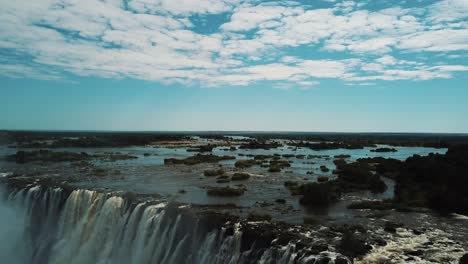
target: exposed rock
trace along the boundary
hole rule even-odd
[[[222,175],[225,173],[224,169],[220,169],[222,168],[218,169],[208,169],[204,171],[204,176],[211,177]]]
[[[321,206],[326,206],[330,203],[336,201],[338,197],[334,185],[329,183],[317,183],[309,183],[298,186],[292,186],[288,187],[292,194],[299,194],[304,195],[300,198],[300,202],[302,205]]]
[[[402,228],[403,226],[403,224],[401,223],[390,222],[386,222],[384,226],[384,230],[387,232],[394,233],[396,232],[397,228]]]
[[[250,178],[250,174],[245,172],[237,172],[233,174],[231,178],[232,181],[239,181],[246,180]]]
[[[359,235],[351,231],[346,231],[343,235],[342,239],[340,241],[338,248],[343,254],[352,258],[355,258],[367,254],[372,248],[371,246],[367,244],[367,243],[362,235]]]
[[[253,222],[262,221],[271,221],[272,217],[270,215],[266,214],[261,214],[253,212],[249,213],[249,214],[247,218],[247,221],[255,221]]]

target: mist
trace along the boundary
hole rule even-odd
[[[27,226],[25,211],[18,207],[14,207],[8,200],[8,197],[3,187],[0,185],[0,258],[2,263],[19,264],[30,263],[30,255],[29,245],[26,233]]]

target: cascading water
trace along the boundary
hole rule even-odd
[[[8,263],[49,263],[53,264],[126,263],[235,263],[314,263],[315,256],[309,256],[298,251],[293,243],[283,246],[278,246],[260,249],[254,247],[255,243],[249,248],[242,248],[242,232],[239,224],[232,224],[230,228],[209,226],[198,218],[167,205],[163,202],[150,202],[132,203],[127,199],[109,194],[86,190],[65,191],[60,188],[44,188],[36,186],[11,192],[8,199],[9,208],[24,208],[16,213],[23,216],[24,223],[18,222],[22,228],[16,232],[21,240],[21,249],[24,253],[21,257]]]

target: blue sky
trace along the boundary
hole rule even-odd
[[[16,1],[0,0],[0,129],[121,130],[227,130],[421,132],[468,132],[468,0],[415,1],[337,1],[329,0],[303,1],[206,0],[66,0]]]

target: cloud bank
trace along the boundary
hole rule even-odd
[[[1,0],[0,17],[0,75],[13,78],[31,78],[53,80],[62,79],[68,74],[106,78],[131,78],[168,83],[205,86],[248,85],[256,82],[273,81],[281,87],[298,86],[305,88],[320,84],[321,79],[337,79],[345,82],[366,85],[374,81],[415,80],[427,80],[453,77],[468,70],[468,66],[459,60],[468,54],[468,0],[445,0],[422,4],[409,6],[395,1],[393,6],[377,6],[370,1],[314,1],[314,5],[292,1],[194,0],[63,0],[19,1]]]

